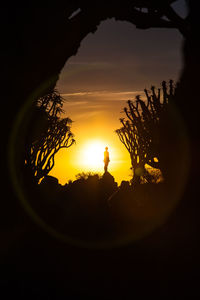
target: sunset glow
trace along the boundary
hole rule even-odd
[[[122,111],[129,99],[134,100],[137,95],[144,96],[144,88],[149,88],[152,84],[159,87],[161,79],[173,78],[175,81],[178,76],[181,64],[179,49],[180,45],[180,39],[176,32],[170,34],[170,42],[173,38],[173,51],[166,51],[169,41],[168,34],[161,31],[156,34],[153,30],[150,32],[135,30],[132,25],[113,21],[102,22],[95,34],[88,35],[81,44],[78,54],[70,58],[63,69],[56,87],[66,101],[63,107],[65,113],[64,117],[70,117],[73,121],[71,129],[75,137],[76,144],[68,149],[62,149],[55,155],[55,166],[49,174],[58,178],[60,184],[64,184],[71,180],[75,180],[78,173],[87,172],[99,173],[103,176],[104,170],[103,158],[106,145],[110,155],[110,161],[108,170],[119,184],[124,180],[130,180],[132,176],[131,163],[128,151],[120,141],[115,131],[121,126],[119,118],[123,117]],[[118,35],[112,32],[120,32],[121,41],[119,44]],[[157,54],[155,54],[155,43],[156,47]]]
[[[103,141],[97,140],[90,140],[92,141],[88,141],[82,148],[82,154],[80,160],[80,164],[82,164],[88,167],[88,168],[92,168],[96,170],[102,170],[103,162],[103,154],[105,146],[105,142],[104,144]]]
[[[127,95],[127,91],[122,92],[98,91],[94,92],[81,93],[68,95],[62,94],[66,101],[64,105],[65,116],[70,116],[72,119],[72,131],[76,140],[76,144],[67,149],[62,149],[55,155],[55,165],[50,174],[51,175],[59,179],[59,183],[64,184],[68,182],[68,180],[75,180],[77,174],[84,172],[85,173],[91,172],[103,175],[104,171],[104,161],[103,163],[105,147],[108,147],[110,162],[108,166],[108,172],[114,176],[115,180],[120,184],[122,180],[130,180],[132,172],[130,169],[131,166],[129,154],[120,141],[115,131],[120,125],[119,118],[121,110],[126,103]],[[134,92],[129,92],[129,95],[135,96]]]
[[[194,276],[198,266],[199,252],[197,245],[199,215],[197,207],[199,192],[198,176],[200,165],[198,157],[200,138],[197,127],[199,116],[198,104],[200,100],[198,88],[199,59],[198,48],[198,5],[186,0],[140,1],[92,1],[63,1],[44,6],[31,1],[26,5],[3,5],[2,28],[6,29],[2,36],[3,53],[2,108],[2,153],[1,176],[3,185],[1,206],[3,226],[1,241],[3,269],[9,274],[3,282],[6,293],[8,284],[13,283],[13,270],[16,277],[17,290],[24,294],[32,290],[36,294],[48,294],[84,295],[88,296],[97,294],[117,296],[141,293],[146,287],[147,297],[152,287],[152,278],[156,283],[155,292],[161,294],[174,294],[168,287],[177,287],[177,293],[185,292],[178,279],[191,281],[192,286],[186,289],[194,294]]]

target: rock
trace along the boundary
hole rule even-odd
[[[54,186],[59,184],[58,181],[58,179],[52,176],[46,176],[42,179],[41,184],[42,185],[50,185],[50,186],[54,185]]]

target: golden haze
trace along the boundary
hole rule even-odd
[[[66,101],[64,106],[65,114],[73,120],[72,127],[72,132],[75,134],[76,144],[67,149],[62,149],[56,154],[55,161],[55,166],[49,174],[58,178],[60,184],[64,184],[68,182],[68,180],[74,180],[76,174],[83,172],[91,172],[103,174],[104,168],[103,157],[105,148],[107,145],[110,155],[110,161],[108,171],[114,176],[116,181],[119,183],[123,180],[130,180],[132,174],[129,154],[122,143],[119,140],[115,130],[120,127],[119,118],[123,116],[122,111],[123,108],[126,104],[127,97],[132,95],[132,99],[137,92],[111,92],[102,91],[98,92],[65,94]]]

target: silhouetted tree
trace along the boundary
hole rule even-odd
[[[176,1],[137,0],[133,1],[79,1],[75,0],[63,1],[52,1],[47,5],[31,0],[24,3],[13,1],[4,1],[2,6],[1,27],[4,31],[1,37],[1,51],[2,95],[1,107],[7,121],[2,118],[1,135],[2,159],[1,163],[2,185],[2,194],[7,195],[6,201],[1,201],[1,209],[2,213],[1,220],[5,233],[6,242],[1,242],[5,255],[5,263],[2,269],[2,273],[13,271],[9,262],[15,261],[15,270],[26,270],[22,273],[27,277],[26,269],[30,274],[34,270],[40,275],[40,269],[44,261],[51,261],[53,257],[60,255],[60,259],[46,267],[46,282],[52,282],[52,274],[58,274],[54,286],[60,289],[64,271],[66,280],[71,283],[71,291],[81,285],[83,277],[81,271],[77,271],[77,280],[73,283],[70,267],[74,267],[73,263],[77,257],[77,251],[72,247],[57,242],[49,244],[43,242],[45,235],[37,230],[37,234],[30,234],[29,222],[20,213],[20,208],[16,200],[6,159],[7,155],[9,138],[13,129],[12,125],[20,108],[22,108],[30,94],[42,84],[54,76],[52,87],[56,84],[61,70],[68,59],[76,53],[82,41],[88,33],[96,31],[101,21],[112,18],[134,24],[139,28],[164,27],[172,27],[177,28],[182,32],[186,30],[183,51],[184,65],[180,80],[180,86],[176,102],[183,116],[189,132],[191,148],[190,182],[183,194],[180,208],[170,217],[167,225],[161,230],[156,231],[150,240],[144,240],[135,247],[123,247],[117,252],[118,256],[114,255],[104,255],[107,259],[96,261],[98,274],[94,272],[87,278],[105,276],[106,288],[116,276],[116,258],[121,257],[126,258],[118,267],[118,274],[122,274],[126,265],[130,266],[126,271],[126,275],[120,286],[127,288],[127,279],[132,279],[134,274],[144,274],[144,280],[152,276],[158,279],[165,278],[181,278],[188,283],[186,288],[168,289],[183,294],[188,291],[195,295],[197,278],[196,274],[199,267],[199,208],[199,169],[200,165],[199,156],[200,145],[199,118],[199,110],[194,108],[198,105],[200,98],[199,91],[200,47],[200,39],[199,30],[200,26],[199,9],[199,1],[187,0],[189,8],[189,15],[183,20],[174,12],[170,4]],[[20,239],[20,243],[12,243],[12,249],[8,250],[7,240],[14,237],[12,229],[26,229]],[[79,249],[80,263],[91,265],[91,251],[86,252]],[[113,271],[105,273],[105,268],[109,263]],[[90,279],[87,289],[95,292],[96,285],[91,289]],[[151,243],[156,251],[146,251]],[[158,268],[154,271],[155,256],[158,262]],[[27,261],[27,253],[36,259]],[[72,257],[70,266],[66,250]],[[141,264],[145,252],[147,254],[145,258],[146,264]],[[18,145],[19,137],[14,143],[14,150]],[[113,288],[109,288],[106,294],[113,293]],[[173,157],[177,161],[177,154],[174,150]],[[165,263],[159,263],[163,261],[163,254],[166,258]],[[80,12],[72,16],[79,7]],[[16,153],[15,162],[19,159]],[[166,243],[161,243],[164,237]],[[191,247],[184,247],[187,243]],[[143,11],[143,7],[149,10]],[[140,285],[136,292],[140,291]],[[166,152],[170,152],[167,148]]]
[[[60,73],[66,62],[71,56],[76,54],[80,46],[82,40],[90,33],[94,33],[102,21],[113,18],[117,21],[126,21],[136,26],[137,28],[146,29],[154,27],[163,28],[177,28],[188,41],[184,51],[187,56],[187,65],[191,64],[199,72],[196,62],[199,54],[197,41],[199,36],[194,34],[198,19],[195,14],[197,10],[195,5],[195,1],[187,1],[190,8],[189,14],[185,19],[178,15],[171,5],[176,0],[164,0],[160,2],[153,0],[145,1],[141,0],[125,1],[98,1],[94,3],[87,1],[78,1],[62,1],[58,3],[54,0],[50,6],[37,5],[31,0],[28,5],[24,6],[5,4],[5,13],[1,17],[2,26],[6,31],[2,38],[3,51],[2,60],[3,83],[5,94],[1,97],[8,100],[1,103],[6,106],[2,109],[7,112],[12,102],[12,111],[9,112],[9,117],[7,125],[7,130],[5,132],[5,123],[2,127],[3,140],[7,141],[1,145],[5,156],[7,151],[8,138],[11,132],[14,119],[20,107],[22,108],[25,103],[30,96],[36,89],[40,97],[44,94],[43,90],[37,89],[45,83],[45,93],[55,87],[57,81]],[[191,83],[188,91],[194,90],[195,84],[190,78],[194,77],[192,69],[187,67],[186,74],[183,81]],[[15,157],[16,167],[17,171],[21,161],[20,146],[17,139],[14,147],[17,151]],[[5,173],[9,176],[6,164],[3,159],[2,166]],[[192,118],[191,127],[196,128]],[[186,119],[188,118],[187,109],[186,107],[185,112]],[[23,137],[19,129],[18,136]],[[182,102],[182,94],[178,100],[181,99],[181,107]],[[185,83],[181,88],[185,88]],[[37,21],[35,17],[37,14]]]
[[[128,99],[128,107],[125,107],[124,110],[126,117],[120,119],[122,127],[116,131],[121,142],[124,144],[130,155],[131,163],[134,173],[134,181],[144,175],[147,181],[152,181],[152,178],[145,168],[145,163],[151,166],[162,170],[161,157],[162,131],[164,120],[167,120],[168,109],[167,108],[170,100],[174,95],[174,90],[173,81],[170,79],[169,86],[169,92],[165,81],[162,82],[162,92],[160,88],[156,91],[154,86],[151,87],[151,94],[145,89],[146,100],[141,100],[140,96],[136,96],[136,101],[134,102]]]
[[[50,172],[54,165],[54,158],[56,153],[62,148],[69,148],[75,141],[72,132],[71,133],[70,128],[72,121],[68,118],[61,118],[60,115],[63,111],[62,109],[63,103],[63,99],[59,93],[54,90],[43,97],[39,98],[33,108],[30,123],[31,128],[27,132],[25,156],[24,162],[25,166],[26,173],[28,172],[37,182],[43,177],[47,175]]]

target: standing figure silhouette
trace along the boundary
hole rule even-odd
[[[107,171],[109,162],[110,162],[109,156],[108,147],[106,147],[104,153],[104,168],[105,174]]]

